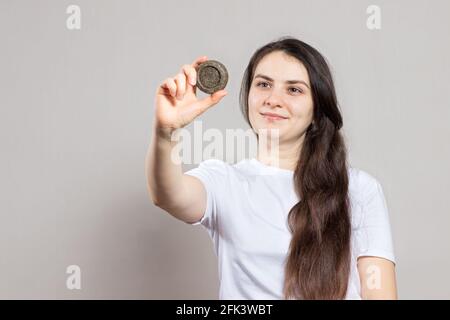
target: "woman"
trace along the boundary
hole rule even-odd
[[[209,108],[219,102],[227,93],[221,90],[201,100],[196,97],[196,68],[208,58],[200,57],[190,65],[184,65],[178,75],[163,82],[156,93],[152,142],[147,155],[146,168],[149,192],[154,203],[178,219],[191,224],[202,224],[211,235],[219,261],[220,299],[396,299],[395,262],[388,213],[382,189],[378,181],[367,173],[347,165],[346,149],[340,130],[343,124],[337,101],[331,73],[325,60],[317,50],[298,39],[287,37],[263,46],[254,53],[245,72],[240,95],[243,114],[258,137],[260,132],[276,132],[278,140],[278,162],[276,167],[266,152],[258,151],[257,158],[246,159],[232,165],[216,159],[204,160],[198,167],[183,174],[181,166],[171,161],[171,152],[176,143],[169,138],[175,130],[184,127]]]

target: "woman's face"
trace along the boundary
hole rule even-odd
[[[260,129],[266,129],[270,132],[271,129],[279,129],[278,134],[280,143],[288,141],[294,142],[301,138],[313,119],[313,102],[308,73],[305,67],[299,60],[280,51],[275,51],[268,54],[261,59],[255,70],[250,89],[248,98],[249,112],[249,120],[254,131],[258,133]]]

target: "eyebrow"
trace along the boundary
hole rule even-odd
[[[305,81],[301,80],[288,80],[284,82],[288,84],[295,84],[299,83],[304,84],[309,90],[309,87],[307,83]],[[262,78],[273,82],[274,80],[266,75],[258,74],[254,77],[257,78]]]

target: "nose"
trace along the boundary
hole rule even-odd
[[[281,107],[282,103],[281,98],[276,91],[277,90],[271,90],[268,96],[265,101],[265,105],[272,107],[270,108]]]

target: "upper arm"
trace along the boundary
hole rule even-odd
[[[361,283],[361,295],[363,299],[397,299],[397,293],[395,271],[395,258],[388,210],[386,201],[381,184],[374,178],[365,173],[361,177],[363,183],[360,187],[362,193],[360,211],[354,212],[362,217],[354,234],[356,247],[355,254],[357,258],[357,265]]]
[[[362,299],[379,299],[384,300],[397,299],[397,291],[395,271],[395,264],[390,260],[378,257],[370,256],[360,256],[357,261],[357,265],[361,283],[361,293]]]
[[[186,196],[185,206],[184,213],[184,217],[183,221],[189,223],[193,223],[199,221],[203,216],[206,210],[207,200],[207,195],[205,187],[203,183],[199,178],[185,174],[183,174],[183,181],[185,186]]]

